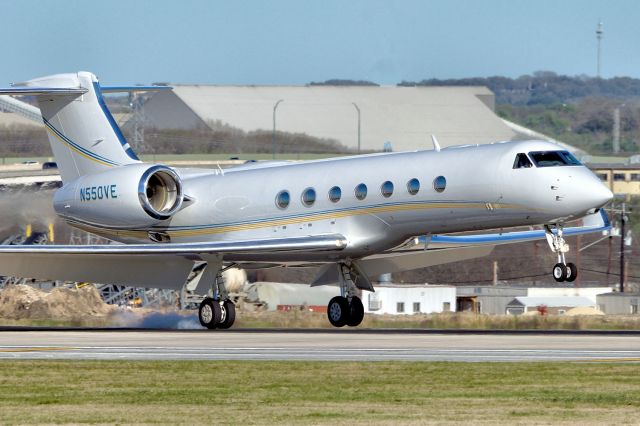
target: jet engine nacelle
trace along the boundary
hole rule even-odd
[[[95,174],[85,175],[63,185],[54,195],[54,209],[61,216],[84,223],[117,228],[134,228],[151,226],[168,219],[181,209],[184,197],[181,179],[173,169],[165,165],[131,164]]]

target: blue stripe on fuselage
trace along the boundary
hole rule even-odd
[[[125,138],[110,112],[105,102],[100,89],[100,85],[96,82],[94,82],[93,85],[95,93],[97,97],[98,102],[104,114],[117,137],[123,149],[130,158],[134,160],[139,161],[139,159],[131,147],[127,147],[128,143]]]

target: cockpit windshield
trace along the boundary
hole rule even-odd
[[[568,166],[578,166],[582,164],[568,151],[539,151],[535,152],[529,152],[529,156],[533,161],[537,167],[545,167]]]

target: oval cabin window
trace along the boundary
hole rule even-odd
[[[435,191],[440,193],[444,191],[446,187],[446,180],[444,176],[439,176],[434,179],[433,186],[435,190]]]
[[[308,207],[312,206],[315,202],[316,198],[316,191],[312,188],[308,188],[303,191],[302,197],[302,201],[304,205]]]
[[[276,197],[276,204],[278,208],[282,209],[286,209],[288,206],[290,202],[290,195],[288,191],[284,190],[280,192],[279,192]]]
[[[414,178],[410,180],[409,180],[407,184],[407,189],[410,195],[416,195],[419,191],[420,187],[420,183],[418,179]]]
[[[381,193],[383,197],[388,198],[393,194],[394,186],[392,182],[390,181],[385,181],[381,186]]]
[[[363,200],[366,198],[367,194],[367,187],[364,183],[360,183],[355,189],[355,197],[359,200]]]
[[[337,203],[341,198],[341,191],[340,187],[336,186],[334,186],[329,190],[329,194],[328,194],[330,202]]]

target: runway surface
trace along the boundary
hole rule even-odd
[[[492,361],[572,361],[599,362],[640,362],[640,337],[639,333],[618,334],[520,333],[516,334],[496,333],[461,333],[406,330],[402,331],[342,330],[268,330],[204,331],[168,330],[33,330],[14,328],[0,332],[0,359],[59,359],[76,360],[87,359],[110,360],[274,360],[375,361],[460,361],[469,362]]]

